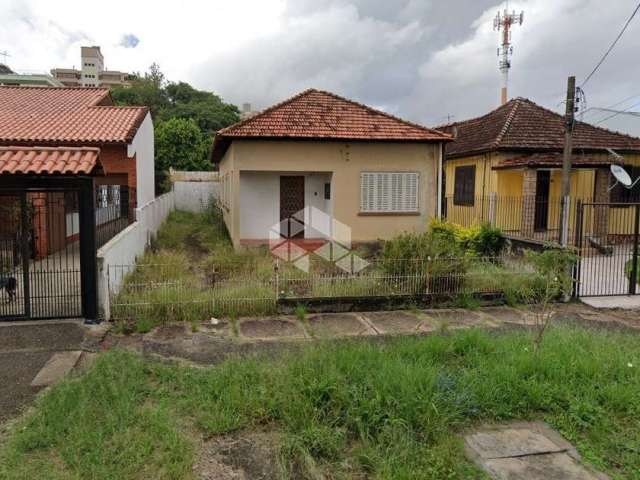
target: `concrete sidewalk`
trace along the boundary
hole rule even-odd
[[[467,328],[497,329],[530,326],[535,323],[535,315],[531,310],[501,306],[481,308],[477,310],[444,309],[308,314],[303,319],[292,315],[241,318],[235,321],[225,319],[202,322],[194,332],[190,323],[168,323],[157,327],[147,334],[117,335],[108,335],[101,348],[123,347],[143,353],[156,354],[165,357],[185,359],[203,364],[213,364],[223,361],[231,356],[257,354],[276,354],[282,350],[291,349],[312,340],[355,338],[381,339],[391,336],[437,334]],[[627,318],[616,312],[601,312],[579,303],[553,305],[554,321],[568,321],[608,327],[640,328],[640,320],[632,319],[638,312],[627,312]]]
[[[0,361],[3,367],[0,372],[0,422],[18,413],[22,407],[31,402],[44,385],[30,385],[38,374],[56,352],[66,352],[80,349],[83,342],[85,329],[79,321],[44,321],[40,322],[16,322],[0,324]]]

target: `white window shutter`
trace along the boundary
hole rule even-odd
[[[360,209],[363,212],[418,212],[418,173],[412,172],[361,172]]]

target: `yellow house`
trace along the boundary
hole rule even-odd
[[[561,205],[561,178],[564,135],[564,117],[525,98],[517,98],[480,117],[447,125],[439,128],[455,137],[447,146],[445,154],[443,211],[448,220],[468,226],[488,220],[513,237],[544,240],[557,240]],[[571,175],[570,232],[575,231],[578,202],[623,203],[640,200],[640,182],[632,191],[616,185],[610,174],[611,163],[622,164],[633,179],[640,176],[640,139],[576,121],[573,134],[573,150]],[[588,218],[583,218],[582,228],[601,234],[630,234],[633,225],[632,210],[622,205],[612,205],[605,208],[599,208]]]
[[[222,183],[221,201],[226,225],[234,246],[269,243],[274,238],[295,238],[299,243],[335,240],[344,246],[390,238],[404,231],[424,231],[431,219],[439,214],[439,193],[444,143],[452,139],[448,134],[417,125],[327,92],[312,89],[303,92],[252,117],[218,132],[213,140],[212,160],[218,165]]]

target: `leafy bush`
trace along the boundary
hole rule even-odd
[[[435,219],[430,223],[430,231],[443,242],[451,244],[455,244],[457,249],[467,255],[486,257],[495,257],[499,256],[503,249],[505,244],[505,239],[500,229],[492,226],[488,223],[484,223],[478,226],[469,227],[465,227],[449,222]]]
[[[474,234],[470,240],[469,243],[470,248],[479,256],[486,257],[496,257],[500,255],[505,245],[506,240],[502,233],[501,229],[492,226],[488,223],[484,223],[476,230],[474,230]]]

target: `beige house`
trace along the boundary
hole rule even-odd
[[[218,132],[213,140],[212,159],[218,166],[222,182],[221,199],[226,224],[234,246],[268,243],[273,236],[310,240],[349,239],[356,244],[390,238],[404,231],[424,231],[432,217],[438,215],[443,144],[451,139],[450,135],[408,122],[330,93],[311,89],[303,92],[252,117]]]

